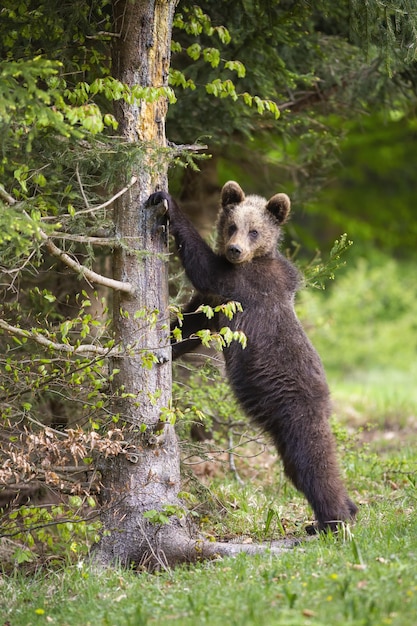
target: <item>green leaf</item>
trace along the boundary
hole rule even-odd
[[[203,312],[208,319],[212,319],[214,317],[215,311],[211,306],[207,305],[200,305],[197,310],[197,312]]]
[[[81,497],[79,496],[69,496],[68,501],[70,506],[76,508],[78,508],[82,506],[83,502]]]
[[[218,49],[214,48],[205,48],[203,51],[203,56],[204,60],[210,64],[213,68],[218,67],[218,66],[220,62],[220,52]]]
[[[24,563],[29,563],[35,560],[36,556],[31,550],[26,549],[19,547],[14,551],[13,556],[14,560],[20,565]],[[37,609],[40,610],[42,609]]]
[[[231,36],[227,28],[221,25],[214,28],[215,31],[219,38],[221,42],[227,45],[231,42]]]
[[[239,78],[241,78],[245,77],[246,73],[246,69],[244,65],[244,64],[239,61],[227,61],[225,64],[225,68],[236,72]]]
[[[188,56],[194,60],[198,60],[200,58],[201,52],[201,48],[200,44],[196,43],[194,43],[187,48],[187,52]]]

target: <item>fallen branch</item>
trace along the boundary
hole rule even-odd
[[[245,553],[251,555],[263,554],[268,553],[274,555],[279,555],[293,548],[299,544],[301,540],[288,538],[264,543],[245,543],[213,542],[207,541],[201,542],[197,541],[191,541],[189,547],[192,555],[193,550],[196,554],[195,560],[202,558],[234,557],[241,553]]]

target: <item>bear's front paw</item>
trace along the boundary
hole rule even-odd
[[[158,192],[151,194],[147,200],[145,204],[147,207],[156,206],[165,202],[167,203],[166,208],[168,208],[170,200],[170,195],[166,192],[162,191],[158,191]]]

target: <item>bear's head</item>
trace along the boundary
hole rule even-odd
[[[280,193],[273,196],[269,201],[257,195],[250,195],[246,196],[240,186],[235,181],[229,181],[223,187],[221,194],[221,204],[217,224],[217,251],[226,257],[229,262],[236,264],[249,262],[256,257],[272,257],[276,255],[281,230],[280,226],[287,220],[290,210],[290,199],[286,194]]]

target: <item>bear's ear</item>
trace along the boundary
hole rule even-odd
[[[241,203],[245,199],[245,195],[239,184],[234,181],[228,181],[223,187],[221,193],[221,203],[222,207],[226,207],[228,205]]]
[[[285,193],[280,193],[273,196],[268,202],[265,208],[277,219],[280,224],[285,223],[289,215],[290,211],[291,204],[290,199]]]

